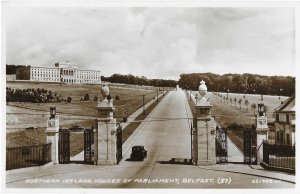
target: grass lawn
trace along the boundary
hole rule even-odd
[[[255,120],[254,111],[250,106],[252,103],[256,103],[261,102],[260,95],[246,95],[246,97],[250,102],[248,107],[242,103],[241,107],[237,102],[236,105],[233,101],[232,104],[229,101],[228,103],[219,97],[215,94],[208,92],[207,97],[210,101],[213,106],[212,110],[212,114],[215,118],[222,128],[226,128],[229,138],[243,151],[243,129],[229,129],[228,126],[235,122],[239,125],[241,125],[244,127],[249,127],[253,124],[255,124]],[[277,96],[264,96],[264,104],[268,106],[267,114],[268,122],[273,122],[274,120],[273,113],[274,109],[280,105],[280,101],[279,101]],[[275,136],[272,126],[269,125],[270,129],[269,135],[269,139],[272,140],[276,137]],[[235,97],[238,99],[242,98],[244,103],[244,96],[237,94],[229,94],[229,98],[233,98]],[[195,112],[194,103],[191,101],[189,101],[192,112]],[[287,97],[281,97],[281,101],[287,99]],[[198,92],[194,92],[195,95]],[[257,108],[255,111],[257,112]]]
[[[49,115],[49,107],[56,106],[57,114],[60,119],[60,126],[63,128],[70,128],[76,124],[83,127],[88,128],[92,127],[94,119],[97,117],[97,101],[93,100],[95,95],[102,100],[100,85],[84,85],[48,84],[42,83],[38,84],[32,83],[7,83],[7,87],[23,89],[32,88],[45,88],[60,95],[64,98],[71,96],[73,100],[71,103],[62,102],[48,103],[27,103],[9,102],[6,108],[6,133],[7,131],[6,141],[7,147],[35,145],[46,141],[45,130],[47,118]],[[114,117],[117,118],[117,122],[121,122],[123,116],[128,117],[139,108],[143,106],[143,95],[145,95],[145,104],[155,97],[156,98],[157,92],[152,90],[115,88],[111,87],[110,89],[115,108]],[[71,136],[72,141],[83,145],[83,135],[77,134]],[[87,92],[92,100],[86,101],[79,101]],[[37,127],[37,129],[28,130],[29,127]],[[120,100],[115,100],[117,95],[120,97]],[[81,147],[75,150],[82,150]],[[77,145],[71,146],[75,148]],[[71,151],[74,155],[76,153]]]

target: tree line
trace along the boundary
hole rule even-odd
[[[178,82],[176,80],[154,79],[148,79],[144,76],[138,77],[140,76],[135,76],[130,74],[126,75],[116,74],[111,75],[113,76],[107,77],[101,76],[101,80],[103,81],[107,81],[113,83],[120,83],[136,85],[157,86],[155,87],[174,87],[176,86]]]
[[[25,65],[7,65],[6,63],[6,75],[9,75],[16,74],[16,70],[19,68],[26,67]]]
[[[287,76],[265,76],[254,74],[250,74],[246,73],[241,75],[242,74],[227,74],[221,75],[210,73],[194,73],[190,74],[181,74],[178,83],[181,88],[189,90],[198,90],[199,85],[201,80],[205,81],[209,91],[222,92],[238,93],[249,94],[256,94],[286,96],[290,96],[295,94],[295,77]]]

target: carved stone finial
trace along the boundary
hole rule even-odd
[[[109,87],[105,84],[101,89],[101,93],[104,98],[107,99],[108,95],[109,97],[110,92]]]
[[[205,85],[205,81],[202,80],[200,83],[199,89],[199,93],[201,97],[201,99],[204,98],[205,94],[206,96],[207,90],[207,86]]]

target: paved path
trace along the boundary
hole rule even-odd
[[[6,187],[11,188],[294,188],[295,184],[291,183],[295,178],[288,174],[270,172],[244,165],[226,164],[209,166],[205,168],[190,165],[176,164],[170,164],[169,160],[173,158],[190,158],[190,134],[188,114],[190,114],[186,96],[183,91],[173,91],[168,94],[150,114],[147,118],[138,128],[128,141],[127,147],[124,146],[123,160],[116,166],[104,167],[106,166],[93,166],[77,164],[50,166],[44,168],[24,171],[11,171],[7,173]],[[130,154],[131,146],[143,144],[148,152],[148,157],[143,161],[128,161]]]
[[[228,162],[242,162],[244,161],[243,154],[231,140],[228,136],[227,138],[228,148]]]

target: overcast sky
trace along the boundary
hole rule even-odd
[[[115,73],[145,76],[149,78],[167,78],[178,79],[181,73],[211,72],[220,74],[229,73],[252,73],[268,75],[294,75],[295,64],[295,42],[294,9],[290,8],[150,8],[57,8],[24,8],[7,8],[6,13],[6,56],[7,64],[26,64],[36,66],[52,66],[57,61],[70,61],[79,65],[81,69],[93,69],[102,71],[104,76],[109,76]]]

